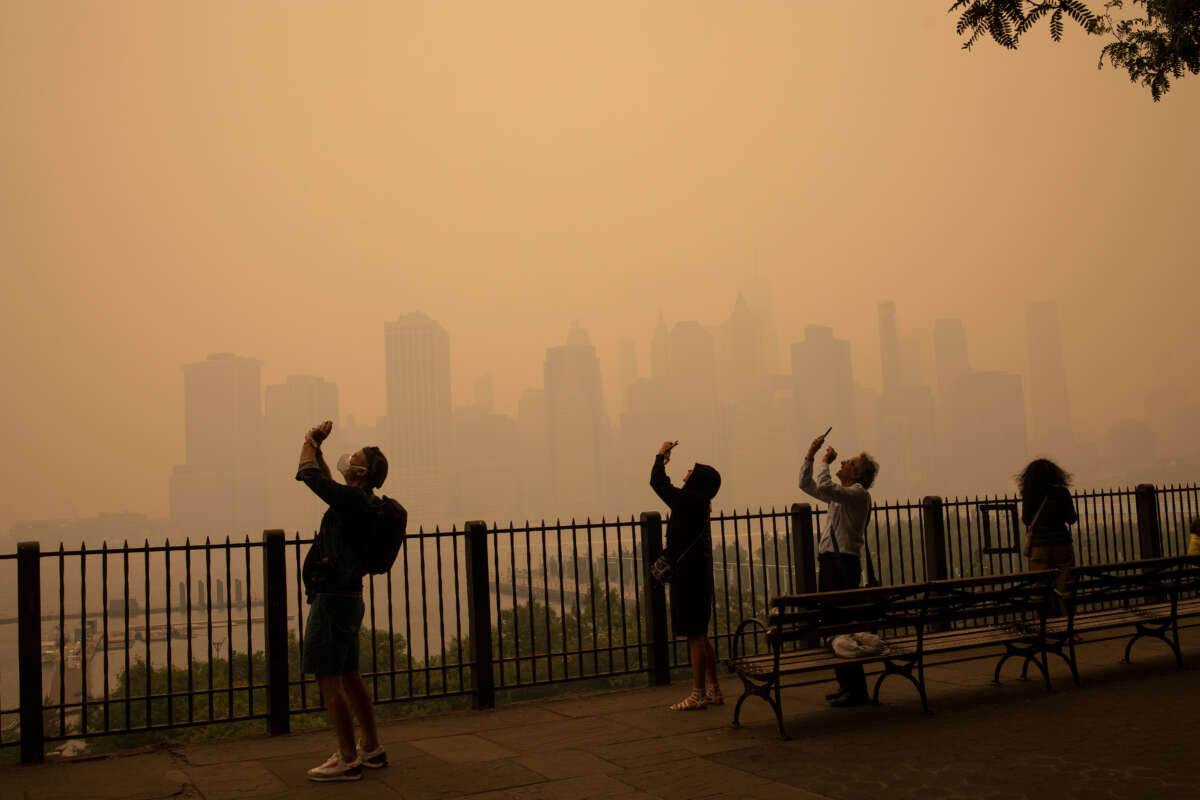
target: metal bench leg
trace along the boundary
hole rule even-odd
[[[925,682],[923,664],[923,658],[918,664],[918,679],[917,686],[921,700],[923,709],[927,714],[929,711]]]
[[[775,699],[773,703],[768,697],[768,700],[774,709],[781,739],[786,740],[792,739],[786,732],[782,715],[782,707],[781,688],[777,679],[775,685]]]
[[[1000,684],[1000,675],[1003,667],[1007,660],[1016,654],[1009,649],[998,661],[994,671],[993,684]]]
[[[761,697],[774,711],[781,737],[786,740],[790,740],[790,736],[787,735],[782,716],[781,688],[777,677],[771,681],[757,685],[741,675],[745,690],[735,705],[732,727],[740,728],[740,711],[746,699],[752,696]]]
[[[1069,657],[1066,659],[1072,675],[1074,683],[1078,686],[1081,684],[1077,667],[1077,662],[1075,646],[1075,638],[1073,635],[1068,641],[1068,647]]]

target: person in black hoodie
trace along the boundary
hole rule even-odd
[[[388,471],[387,459],[377,447],[366,447],[340,458],[337,467],[345,482],[335,482],[320,447],[332,432],[331,420],[309,429],[303,443],[296,478],[329,505],[303,566],[302,579],[310,608],[304,631],[301,672],[314,674],[336,733],[338,748],[329,759],[306,773],[310,781],[346,781],[362,779],[364,767],[379,768],[387,765],[386,751],[379,742],[371,697],[359,670],[360,630],[365,608],[362,595],[363,549],[371,526],[377,499],[372,491],[382,486]],[[353,719],[357,717],[364,737],[357,744],[354,737]]]
[[[686,699],[669,707],[673,710],[697,710],[724,703],[717,678],[715,650],[707,635],[714,594],[712,547],[709,523],[711,504],[721,485],[721,475],[713,467],[698,463],[687,473],[681,487],[675,488],[665,471],[675,442],[664,442],[656,456],[649,484],[670,510],[665,553],[674,565],[669,588],[673,632],[688,638],[689,660],[693,674],[693,691]]]
[[[1065,591],[1070,570],[1075,564],[1073,537],[1068,526],[1077,522],[1078,518],[1069,487],[1071,476],[1050,459],[1040,458],[1029,463],[1016,478],[1022,499],[1022,521],[1029,528],[1027,557],[1030,571],[1059,569],[1058,590]],[[1061,601],[1055,596],[1051,602],[1051,613],[1059,616],[1062,612]]]

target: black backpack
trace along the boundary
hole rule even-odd
[[[382,496],[374,501],[374,511],[363,557],[362,566],[366,573],[375,574],[385,574],[391,569],[406,538],[407,511],[399,502],[386,496]]]

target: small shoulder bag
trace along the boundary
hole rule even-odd
[[[1026,536],[1023,551],[1023,555],[1027,558],[1031,557],[1032,545],[1033,530],[1045,506],[1049,496],[1049,492],[1043,499],[1026,531]]]
[[[676,559],[672,560],[666,550],[650,565],[650,574],[653,579],[664,585],[668,584],[672,578],[674,568],[688,553],[703,536],[701,532],[683,551]]]

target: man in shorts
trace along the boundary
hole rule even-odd
[[[324,763],[308,771],[307,777],[315,782],[361,780],[364,768],[387,767],[387,756],[378,739],[372,701],[359,670],[359,635],[364,612],[362,578],[366,571],[361,559],[375,514],[375,488],[382,486],[388,471],[387,460],[377,447],[367,447],[340,457],[337,466],[346,483],[335,482],[320,447],[332,430],[332,423],[327,421],[309,430],[302,447],[296,479],[303,482],[329,506],[322,519],[318,535],[305,559],[302,576],[309,608],[302,654],[302,672],[314,674],[336,732],[338,749]],[[354,717],[358,720],[362,736],[356,743],[354,734]]]

